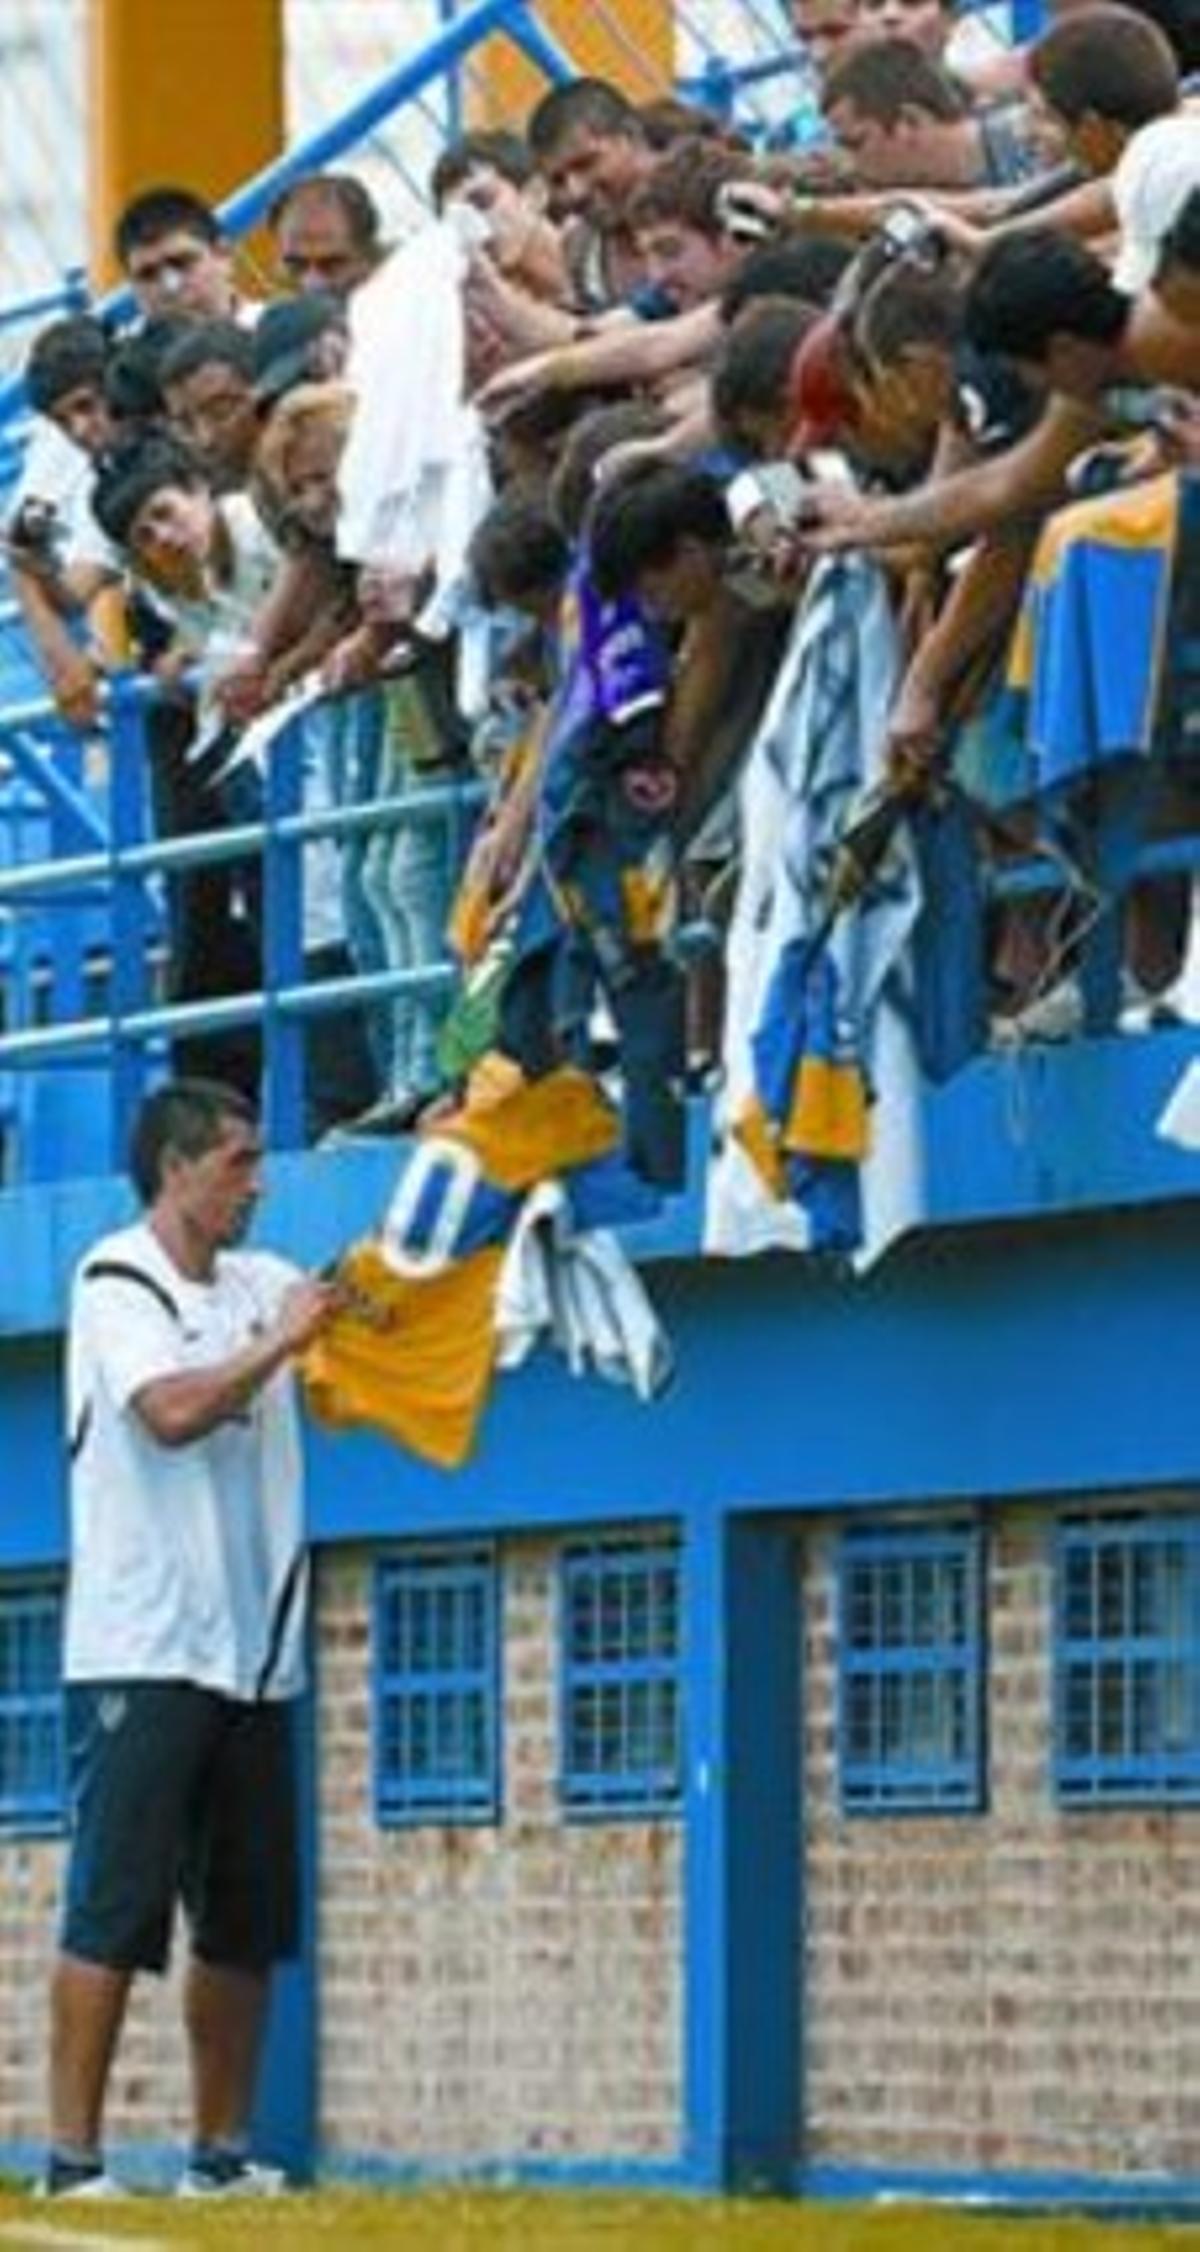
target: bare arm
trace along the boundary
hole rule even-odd
[[[1024,519],[1041,516],[1066,497],[1066,471],[1079,452],[1105,434],[1106,422],[1099,413],[1056,395],[1036,428],[1015,447],[989,461],[892,499],[868,500],[837,487],[822,504],[833,520],[804,543],[823,553],[862,548],[885,549],[919,542],[946,550],[985,533],[1008,529]]]
[[[183,1372],[153,1379],[134,1394],[130,1405],[155,1441],[169,1449],[180,1448],[207,1436],[224,1423],[240,1419],[273,1374],[307,1347],[334,1309],[337,1294],[333,1284],[307,1277],[286,1292],[277,1319],[263,1335],[255,1338],[226,1359],[207,1369]]]
[[[14,558],[9,560],[12,587],[34,647],[39,667],[61,716],[79,728],[93,725],[98,715],[99,673],[91,658],[74,640],[67,621],[67,612],[52,586],[39,572],[23,570]]]
[[[560,350],[544,353],[502,371],[483,388],[478,403],[485,413],[499,412],[548,389],[577,389],[619,384],[657,381],[704,361],[711,353],[721,332],[717,304],[707,303],[666,321],[627,321],[609,331]]]
[[[773,614],[751,611],[730,593],[722,593],[704,616],[689,629],[675,677],[666,722],[665,747],[682,774],[677,829],[680,842],[686,844],[729,785],[749,745],[773,682],[790,617],[787,608]]]
[[[907,786],[921,782],[952,720],[970,708],[983,675],[1016,614],[1035,533],[1017,530],[984,540],[967,560],[934,622],[919,642],[906,672],[888,722],[888,763],[896,780]]]

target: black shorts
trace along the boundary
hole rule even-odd
[[[113,1969],[162,1971],[167,1965],[175,1903],[184,1905],[195,1955],[214,1966],[256,1972],[296,1953],[298,1930],[297,1833],[291,1707],[282,1703],[244,1703],[180,1681],[113,1680],[69,1685],[67,1715],[73,1820],[62,1936],[66,1953]]]

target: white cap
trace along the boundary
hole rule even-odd
[[[1117,287],[1132,297],[1150,285],[1158,264],[1162,240],[1175,221],[1192,190],[1200,184],[1200,113],[1185,111],[1145,126],[1130,139],[1112,176],[1112,192],[1121,234],[1113,278]]]

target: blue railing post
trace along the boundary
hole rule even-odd
[[[144,842],[147,787],[144,703],[132,675],[114,677],[110,703],[110,821],[109,840],[111,922],[110,1012],[115,1024],[111,1079],[111,1154],[115,1169],[124,1170],[131,1122],[145,1085],[146,1059],[143,1042],[123,1033],[123,1020],[144,1007],[147,999],[147,919],[143,876],[124,867],[123,854]]]
[[[300,810],[303,792],[304,732],[306,721],[302,714],[271,746],[264,783],[264,799],[262,979],[265,1010],[263,1026],[264,1112],[267,1143],[271,1148],[298,1148],[304,1144],[304,1026],[301,1020],[278,1009],[274,997],[303,983],[303,846],[280,834],[279,823]]]
[[[730,66],[724,57],[714,52],[706,58],[700,75],[701,101],[717,116],[726,120],[731,118],[734,106],[735,78]]]

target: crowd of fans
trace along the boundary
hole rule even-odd
[[[428,228],[394,248],[364,186],[344,172],[298,179],[269,214],[279,298],[251,302],[210,208],[186,189],[151,188],[121,214],[115,247],[139,311],[126,329],[75,316],[38,335],[26,371],[40,425],[7,529],[15,586],[59,711],[86,731],[102,713],[101,623],[116,593],[134,662],[156,683],[144,719],[148,798],[164,837],[255,818],[272,756],[299,758],[306,807],[401,801],[405,811],[304,850],[303,954],[311,978],[431,967],[453,951],[462,975],[315,1020],[306,1045],[309,1130],[399,1131],[443,1109],[483,1062],[536,1077],[570,1061],[616,1092],[632,1167],[661,1189],[682,1181],[686,1088],[743,1078],[740,1135],[766,1176],[782,1156],[852,1162],[863,1150],[857,1101],[878,1092],[873,1019],[887,980],[902,984],[927,1068],[948,1068],[982,1042],[1060,1037],[1081,1027],[1080,948],[1106,902],[1092,858],[1111,803],[1137,837],[1195,831],[1196,769],[1174,667],[1194,603],[1200,368],[1200,115],[1188,92],[1200,45],[1190,0],[1060,0],[1032,46],[970,57],[942,0],[792,0],[819,100],[766,147],[677,100],[637,107],[613,85],[584,79],[544,95],[519,133],[469,132],[436,163]],[[166,916],[174,997],[195,1000],[261,983],[262,873],[253,857],[169,878]],[[1130,887],[1123,914],[1123,1024],[1171,1021],[1191,930],[1188,880],[1166,874]],[[183,1041],[181,1064],[250,1086],[260,1063],[250,1033]],[[1045,883],[996,902],[996,864],[1051,851]],[[482,779],[487,799],[464,862],[454,783]],[[296,723],[273,739],[261,715],[319,683]],[[838,906],[854,921],[856,968],[833,943]],[[911,968],[925,928],[939,941],[941,973]],[[822,1068],[813,1141],[795,1125]]]

